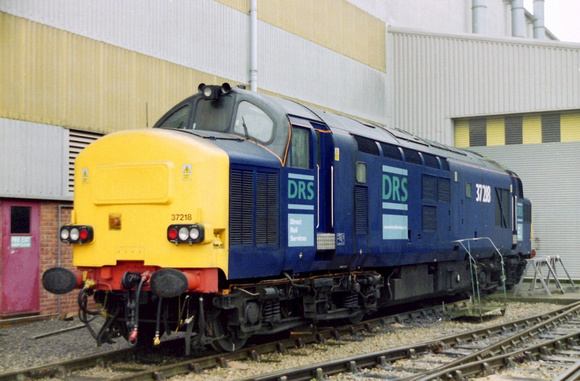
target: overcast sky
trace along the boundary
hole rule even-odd
[[[548,29],[562,41],[580,43],[580,0],[545,0],[544,6],[545,10],[545,24]],[[533,14],[533,0],[525,0],[524,3],[527,10]]]

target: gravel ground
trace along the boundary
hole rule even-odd
[[[113,345],[104,345],[100,348],[95,348],[95,342],[86,328],[79,328],[84,325],[76,318],[67,321],[56,319],[21,324],[10,327],[0,328],[0,372],[4,372],[52,363],[61,360],[105,352],[125,347],[129,345],[121,338]],[[417,342],[421,342],[477,328],[478,324],[473,321],[447,321],[443,320],[428,327],[407,327],[399,324],[393,332],[377,335],[362,342],[343,342],[339,345],[316,346],[311,350],[301,353],[302,349],[296,351],[295,356],[282,356],[278,354],[263,356],[259,363],[232,363],[228,369],[219,369],[199,375],[192,375],[171,378],[175,380],[203,380],[244,378],[252,375],[290,368],[306,364],[344,357],[359,353],[370,352]],[[510,302],[505,315],[486,319],[485,324],[490,325],[509,322],[527,316],[535,315],[542,311],[552,310],[562,306],[548,303],[532,304]],[[56,333],[66,329],[72,329],[65,332]],[[56,334],[40,337],[50,333]]]
[[[105,345],[96,349],[96,342],[76,316],[73,320],[52,319],[33,322],[24,322],[8,327],[0,327],[0,373],[48,364],[63,360],[111,351],[113,349],[120,349],[128,346],[127,342],[121,338],[117,339],[115,345]],[[100,318],[94,322],[100,326],[104,320]],[[50,336],[39,337],[39,336],[52,333]],[[70,329],[69,331],[58,331]]]

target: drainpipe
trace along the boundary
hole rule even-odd
[[[486,4],[486,0],[472,0],[472,32],[476,34],[486,34],[486,12],[487,8]]]
[[[258,27],[257,4],[257,0],[251,0],[250,3],[250,82],[250,91],[257,91],[258,69],[257,70],[258,62],[258,43],[257,39],[258,37],[258,33],[257,29]]]
[[[525,17],[524,0],[512,0],[511,2],[512,10],[511,8],[512,14],[512,37],[525,37]]]
[[[544,19],[544,0],[534,0],[533,4],[534,18],[533,26],[534,34],[534,39],[545,39],[546,35]]]

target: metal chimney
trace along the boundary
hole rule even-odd
[[[511,0],[512,12],[512,37],[525,37],[525,17],[524,0]]]
[[[486,0],[472,0],[472,32],[478,34],[486,34],[486,13],[487,9]]]
[[[534,20],[533,24],[534,36],[535,39],[546,39],[546,34],[544,18],[544,0],[534,0],[533,4]]]

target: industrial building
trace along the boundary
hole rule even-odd
[[[0,3],[0,210],[2,219],[0,243],[0,319],[7,320],[60,314],[75,308],[74,296],[57,297],[44,291],[39,281],[43,270],[56,265],[72,267],[71,250],[57,239],[58,227],[69,220],[72,208],[74,158],[85,146],[102,135],[119,130],[149,127],[170,107],[195,92],[199,83],[246,85],[249,89],[281,96],[390,127],[399,128],[428,139],[471,150],[490,157],[521,175],[527,197],[533,201],[534,245],[539,256],[560,255],[574,278],[580,278],[580,260],[574,257],[580,210],[580,159],[580,44],[561,42],[544,24],[544,9],[552,1],[534,0],[532,10],[523,9],[523,0],[331,0],[309,1],[291,0],[101,1],[75,1],[5,0]]]

